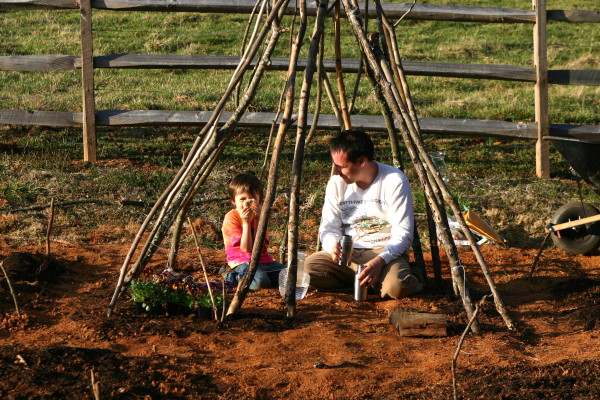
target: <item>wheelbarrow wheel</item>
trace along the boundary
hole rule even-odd
[[[600,223],[585,224],[562,230],[558,233],[553,233],[551,237],[555,246],[570,254],[583,254],[588,253],[596,249],[600,246]],[[565,205],[558,210],[554,215],[552,221],[553,224],[560,224],[596,215],[600,212],[595,206],[577,201]]]

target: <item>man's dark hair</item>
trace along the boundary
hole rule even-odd
[[[329,146],[332,153],[343,151],[347,154],[347,160],[354,163],[361,156],[367,157],[368,161],[372,161],[374,157],[374,145],[367,133],[359,129],[352,129],[350,130],[344,130],[338,134],[329,141]]]

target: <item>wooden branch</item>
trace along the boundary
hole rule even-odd
[[[307,136],[306,141],[307,146],[312,139],[316,130],[318,123],[319,117],[321,113],[322,100],[323,88],[323,83],[322,74],[323,64],[322,66],[324,51],[324,38],[325,36],[323,32],[320,37],[319,48],[316,64],[317,69],[316,73],[317,77],[317,88],[316,101],[315,108],[312,121],[310,125],[310,130]]]
[[[284,95],[286,91],[287,81],[284,84],[284,88],[280,96],[278,103],[277,112],[274,117],[271,121],[266,149],[265,150],[265,155],[261,169],[259,177],[260,181],[262,182],[264,178],[264,175],[268,161],[269,150],[270,150],[276,125],[279,118],[281,114],[281,108],[283,103]]]
[[[238,285],[238,288],[227,311],[227,315],[232,315],[241,307],[246,296],[257,269],[260,256],[266,236],[267,226],[275,196],[279,170],[280,157],[282,152],[285,141],[285,134],[289,126],[291,126],[291,119],[294,101],[294,94],[297,69],[296,70],[297,61],[305,33],[307,17],[305,13],[306,9],[306,0],[300,1],[300,24],[298,32],[292,46],[289,69],[287,75],[286,98],[282,121],[281,121],[273,148],[271,159],[267,188],[254,240],[252,255],[247,272]]]
[[[386,101],[381,89],[378,85],[374,76],[374,72],[367,62],[365,66],[366,75],[374,91],[379,103],[381,106],[381,110],[387,130],[391,148],[393,161],[396,168],[403,170],[404,167],[400,149],[400,142],[392,113]]]
[[[218,312],[215,299],[211,288],[210,281],[208,276],[199,244],[196,232],[194,227],[190,218],[188,216],[188,223],[190,226],[197,252],[204,276],[211,301],[213,307],[214,317],[217,322],[219,321]]]
[[[341,53],[340,15],[340,0],[335,0],[334,30],[334,44],[336,67],[337,84],[341,110],[344,123],[344,129],[348,130],[352,128],[346,94],[341,63],[342,58]]]
[[[534,258],[530,269],[529,278],[532,278],[535,269],[538,261],[547,242],[549,238],[552,233],[550,230],[549,232],[547,232],[543,240],[539,250]]]
[[[441,264],[436,227],[431,208],[426,201],[426,212],[428,224],[428,232],[429,236],[430,250],[432,261],[432,266],[434,274],[435,283],[438,288],[441,287],[443,282],[441,268]]]
[[[227,305],[226,306],[227,301],[226,290],[226,282],[224,277],[222,277],[222,304],[221,317],[219,322],[222,324],[226,315]]]
[[[52,197],[50,205],[50,213],[47,226],[46,237],[46,256],[49,257],[50,255],[50,236],[52,228],[54,216],[54,211],[55,199],[56,198]]]
[[[349,113],[352,114],[355,104],[358,93],[359,86],[363,71],[364,67],[364,57],[360,57],[359,61],[359,65],[357,70],[357,74],[350,104],[349,109]],[[368,9],[369,1],[365,1],[365,9],[364,30],[368,32]]]
[[[331,106],[333,110],[338,123],[337,130],[343,129],[344,124],[342,115],[331,86],[327,73],[322,69],[320,78],[324,87],[329,100]]]
[[[476,306],[475,311],[472,316],[469,320],[467,325],[460,338],[454,356],[452,360],[451,367],[453,383],[453,390],[454,400],[457,400],[456,379],[455,374],[456,362],[460,352],[461,347],[468,332],[471,326],[475,320],[481,308],[485,302],[490,296],[486,294],[480,301]]]
[[[409,9],[398,19],[396,23],[393,24],[394,28],[397,27],[397,26],[412,10],[416,4],[416,0],[414,0]],[[367,2],[366,4],[368,4]]]
[[[231,80],[229,85],[208,121],[197,138],[178,173],[159,199],[144,221],[125,259],[119,275],[119,279],[106,314],[110,316],[124,283],[132,279],[139,271],[141,265],[145,264],[158,247],[172,223],[176,211],[195,181],[195,176],[202,167],[204,162],[216,145],[216,137],[214,133],[222,112],[236,85],[240,81],[244,71],[249,67],[250,61],[257,53],[273,22],[280,19],[280,10],[287,5],[287,0],[278,0],[273,6],[257,39],[248,49],[246,58],[240,64]],[[129,264],[140,241],[150,222],[155,216],[161,206],[163,211],[158,215],[157,221],[146,242],[135,264],[128,270]]]
[[[0,268],[2,271],[6,279],[11,295],[12,296],[16,311],[18,318],[21,318],[21,314],[20,311],[16,297],[14,290],[8,275],[3,265],[3,261],[0,261]]]
[[[412,124],[416,117],[409,117],[405,115],[407,111],[400,106],[400,112],[410,135],[410,140],[404,139],[410,154],[414,144],[419,156],[411,155],[418,172],[420,168],[419,162],[415,162],[419,157],[427,168],[428,174],[433,178],[435,191],[441,191],[443,198],[451,208],[469,241],[494,297],[494,302],[498,311],[509,329],[514,329],[514,325],[502,300],[473,235],[467,226],[459,209],[458,204],[447,188],[439,172],[428,155],[420,136],[418,127]],[[451,269],[459,290],[463,290],[462,296],[468,315],[471,307],[470,301],[466,295],[466,288],[459,281],[461,272],[464,273],[464,267],[460,264],[454,243],[449,237],[449,230],[443,208],[438,206],[438,201],[431,199],[430,204],[436,217],[436,222],[441,230],[442,236],[451,264]],[[353,21],[356,35],[361,34],[361,43],[365,52],[370,51],[374,44],[365,43],[364,32],[357,32],[360,25]],[[386,92],[386,98],[391,106],[396,101],[402,105],[399,97]],[[382,74],[386,76],[389,83],[391,80],[391,73],[387,71],[388,65],[381,60]],[[421,181],[428,198],[429,197],[427,185],[429,181],[427,177],[420,177]],[[377,68],[377,60],[373,60],[373,68]],[[399,125],[403,122],[397,117]],[[437,193],[435,198],[442,199]],[[477,325],[473,324],[474,332]],[[406,80],[402,79],[403,86]],[[442,221],[437,220],[442,216]],[[451,243],[445,243],[448,239]],[[401,70],[397,71],[402,74]],[[381,85],[386,88],[385,84]]]
[[[99,382],[96,382],[95,379],[94,369],[92,367],[91,374],[91,382],[92,390],[94,395],[94,399],[97,400],[101,400],[100,390],[99,386]]]
[[[289,210],[288,237],[288,278],[286,282],[285,300],[288,317],[295,317],[296,313],[296,297],[295,299],[297,273],[298,232],[300,208],[300,190],[302,175],[302,167],[304,162],[305,142],[307,130],[307,122],[308,106],[313,78],[316,71],[316,61],[324,28],[324,22],[328,1],[322,0],[319,3],[319,8],[312,33],[308,56],[313,62],[309,64],[305,72],[299,101],[296,142],[292,167]]]
[[[240,57],[243,57],[246,49],[246,45],[250,28],[258,7],[262,1],[263,7],[261,7],[261,14],[257,18],[257,25],[264,9],[264,1],[258,0],[255,4],[252,10],[245,29],[242,41],[240,48]],[[235,106],[237,107],[239,104],[239,98],[241,91],[241,84],[237,86],[235,98]]]
[[[464,277],[464,269],[460,262],[456,248],[450,234],[448,223],[436,200],[428,175],[420,155],[424,147],[418,131],[412,123],[397,87],[395,87],[392,74],[386,61],[375,43],[368,40],[361,24],[356,1],[350,0],[343,0],[353,31],[361,47],[363,53],[366,57],[373,71],[375,80],[381,89],[398,125],[408,151],[426,196],[436,216],[436,221],[450,261],[452,274],[455,285],[459,290],[462,301],[468,316],[472,316],[473,308]],[[474,322],[473,331],[478,332],[478,324]]]

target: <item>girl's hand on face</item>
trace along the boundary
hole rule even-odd
[[[241,217],[244,222],[250,222],[253,216],[252,211],[250,207],[246,207],[244,208],[243,208],[240,214]]]
[[[244,206],[240,215],[243,221],[249,222],[252,221],[257,214],[258,208],[256,203],[255,202]]]

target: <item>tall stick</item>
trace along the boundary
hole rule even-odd
[[[387,43],[392,43],[393,53],[396,59],[393,64],[395,66],[393,74],[397,81],[399,81],[403,90],[398,94],[404,98],[410,114],[410,119],[406,118],[407,126],[419,152],[419,155],[427,167],[429,172],[434,179],[432,185],[437,199],[440,199],[440,193],[444,200],[450,205],[458,221],[460,222],[464,232],[468,239],[485,276],[489,286],[494,296],[495,305],[509,329],[514,329],[514,325],[497,290],[495,283],[480,252],[473,235],[468,228],[460,211],[458,205],[446,187],[439,173],[428,155],[420,138],[417,119],[410,98],[410,94],[399,58],[399,53],[393,45],[396,43],[394,29],[388,21],[379,5],[378,12],[384,25]],[[382,63],[386,77],[391,82],[392,78],[390,74],[385,68],[385,64]],[[403,115],[406,111],[401,108]],[[463,266],[459,267],[464,270]],[[379,0],[375,2],[379,4]],[[393,40],[389,39],[393,36]]]
[[[341,130],[345,126],[344,121],[344,117],[342,116],[342,112],[337,102],[332,88],[331,83],[327,74],[323,67],[321,67],[321,78],[323,86],[324,87],[329,100]]]
[[[461,298],[466,311],[469,318],[473,313],[473,308],[464,279],[464,269],[459,260],[457,251],[451,238],[448,222],[442,218],[440,208],[434,198],[434,194],[424,165],[419,155],[418,145],[422,145],[419,134],[408,128],[413,128],[397,88],[390,76],[392,75],[380,51],[376,57],[373,50],[377,50],[377,43],[369,42],[360,22],[360,17],[356,0],[343,0],[347,16],[362,49],[373,71],[375,79],[382,90],[384,96],[393,114],[404,140],[408,152],[413,162],[426,196],[432,207],[436,216],[436,221],[441,231],[442,239],[446,247],[451,264],[453,278],[457,283],[456,287],[460,290]],[[473,325],[473,329],[476,333],[479,327],[476,321]]]
[[[265,0],[257,0],[250,14],[243,37],[242,42],[240,48],[240,57],[243,57],[246,49],[246,45],[248,38],[250,28],[258,7],[262,2],[261,12],[257,18],[257,22],[255,26],[255,30],[253,34],[255,33],[261,16],[264,10],[265,4]],[[239,99],[241,92],[241,86],[242,88],[241,81],[236,88],[235,101],[236,108],[239,104]]]
[[[328,0],[322,0],[318,4],[318,8],[308,55],[308,62],[305,72],[299,101],[296,142],[292,171],[292,180],[290,194],[290,203],[289,208],[290,212],[288,230],[288,276],[286,287],[285,301],[287,308],[287,317],[296,317],[296,302],[295,295],[297,271],[297,260],[300,190],[307,124],[308,105],[313,78],[316,68],[316,59],[321,36],[324,28],[324,22]]]
[[[21,318],[21,315],[15,293],[8,275],[3,265],[3,261],[0,261],[0,268],[2,271],[6,279],[10,292],[12,296],[16,311],[18,318]]]
[[[335,0],[334,28],[335,44],[335,61],[339,96],[341,109],[344,122],[344,127],[346,130],[351,129],[351,123],[344,84],[341,60],[342,59],[341,50],[340,18],[340,0]]]
[[[263,205],[261,212],[253,245],[253,249],[251,258],[247,273],[242,279],[228,309],[227,315],[232,315],[241,307],[246,296],[257,269],[260,256],[266,236],[267,226],[276,192],[277,182],[279,170],[280,156],[285,142],[285,134],[288,128],[292,123],[291,119],[294,100],[294,93],[298,59],[301,46],[306,30],[306,0],[300,0],[300,25],[297,36],[293,43],[288,70],[287,81],[286,101],[282,120],[279,126],[278,131],[271,158],[267,188]]]
[[[438,288],[442,286],[443,278],[442,280],[441,263],[439,251],[438,241],[436,228],[432,213],[431,208],[427,202],[425,204],[426,208],[426,212],[428,223],[428,228],[430,247],[435,283]]]
[[[452,360],[451,367],[453,386],[453,390],[454,400],[457,400],[456,379],[455,374],[456,362],[458,358],[462,345],[467,334],[471,326],[475,320],[481,308],[486,300],[488,299],[489,295],[485,295],[476,306],[473,316],[469,319],[468,323],[459,340],[454,356]]]
[[[467,238],[482,270],[494,297],[494,301],[497,309],[503,318],[506,324],[509,329],[514,329],[514,324],[511,319],[496,286],[492,276],[479,249],[475,238],[467,225],[456,201],[447,188],[441,176],[423,146],[418,146],[421,157],[427,166],[431,175],[434,180],[433,188],[436,193],[436,197],[440,203],[442,198],[449,204],[457,220],[461,225],[463,232]],[[394,58],[394,76],[401,86],[406,103],[415,132],[419,130],[417,118],[408,87],[404,71],[401,64],[399,53],[397,48],[394,28],[386,17],[379,3],[379,0],[375,0],[378,5],[378,14],[380,14],[382,22],[385,28],[386,37],[391,45]]]
[[[289,0],[277,0],[267,18],[262,29],[254,43],[248,47],[245,58],[241,60],[228,87],[216,107],[210,119],[200,133],[176,176],[160,197],[142,224],[126,257],[122,266],[116,288],[107,311],[107,316],[111,315],[125,280],[130,281],[154,253],[171,225],[178,209],[186,194],[194,184],[196,174],[201,170],[206,158],[210,156],[211,151],[217,148],[219,140],[224,140],[225,135],[230,132],[227,128],[229,122],[219,131],[224,133],[220,135],[214,135],[214,129],[224,107],[237,83],[241,80],[243,73],[248,67],[261,46],[270,27],[272,31],[278,31],[278,23]],[[151,233],[134,266],[128,271],[129,264],[147,228],[162,206],[162,210]],[[234,114],[238,121],[244,110],[238,108]],[[263,59],[262,64],[266,64]]]
[[[100,400],[101,399],[99,383],[95,379],[95,375],[94,370],[92,367],[91,374],[91,382],[92,390],[94,395],[94,399],[96,400]]]
[[[213,295],[211,287],[210,282],[206,269],[203,258],[200,248],[196,232],[194,227],[190,218],[188,218],[188,223],[190,226],[197,251],[205,280],[207,285],[208,290],[211,301],[213,307],[214,317],[217,322],[219,321],[218,315],[218,311],[215,299]]]
[[[216,164],[218,158],[222,153],[229,140],[230,139],[224,139],[219,146],[210,156],[207,160],[202,171],[199,173],[196,181],[192,187],[192,189],[188,194],[179,210],[172,229],[171,247],[169,253],[167,265],[169,270],[174,270],[177,265],[177,258],[183,225],[190,207],[194,198],[210,175]]]
[[[357,96],[363,68],[364,62],[364,57],[361,56],[359,60],[359,64],[354,87],[352,97],[349,108],[349,113],[352,114],[355,104]],[[368,12],[369,0],[366,0],[364,4],[365,4],[365,8],[364,29],[368,33]]]
[[[55,199],[56,198],[52,197],[50,205],[50,213],[48,221],[47,229],[46,234],[46,256],[49,257],[50,255],[50,236],[53,224],[54,214]]]
[[[322,102],[323,82],[321,78],[322,71],[323,67],[322,63],[323,59],[324,45],[324,32],[320,35],[319,50],[317,56],[317,72],[316,70],[317,78],[317,89],[315,110],[313,116],[313,120],[308,134],[306,140],[306,144],[308,145],[312,139],[317,126],[321,110]]]

